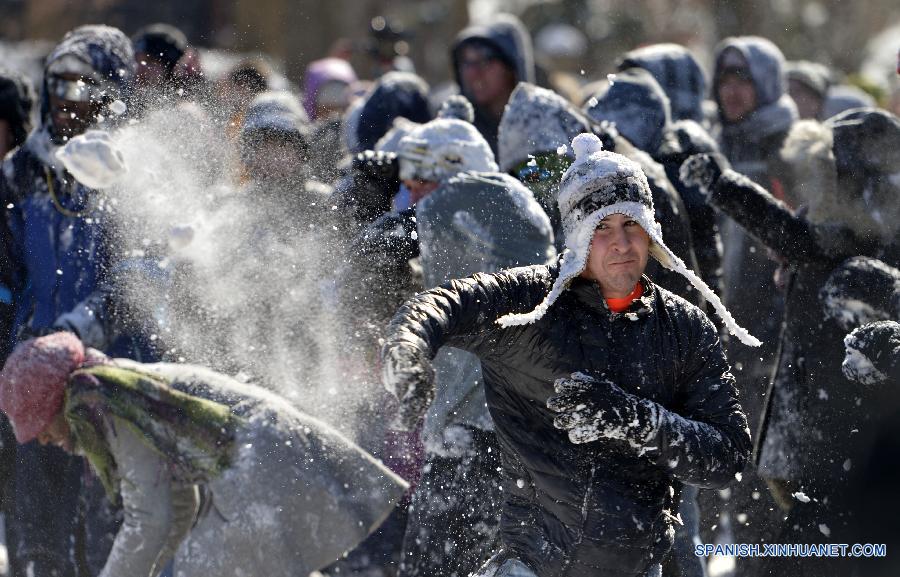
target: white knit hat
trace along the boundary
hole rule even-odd
[[[489,145],[473,125],[466,121],[450,118],[438,118],[415,128],[411,133],[401,139],[398,150],[401,180],[414,179],[440,182],[463,171],[486,172],[497,172],[498,168]]]
[[[715,293],[664,244],[660,225],[656,222],[651,192],[645,175],[637,164],[624,156],[602,150],[602,143],[596,135],[585,133],[575,137],[571,144],[577,158],[561,179],[558,201],[566,242],[566,250],[561,258],[559,274],[549,294],[532,312],[521,314],[511,314],[501,317],[497,322],[504,327],[529,324],[540,319],[568,286],[585,269],[594,232],[601,220],[612,214],[623,214],[633,219],[646,231],[651,239],[649,253],[665,267],[681,274],[711,303],[731,333],[748,346],[758,346],[762,343],[738,325]]]

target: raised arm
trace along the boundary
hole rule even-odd
[[[796,215],[782,202],[775,198],[765,189],[747,177],[728,168],[723,160],[713,155],[703,154],[690,157],[681,168],[681,180],[688,185],[697,186],[707,195],[711,204],[734,220],[750,234],[768,247],[792,262],[806,262],[823,258],[847,257],[866,252],[851,231],[845,227],[835,226],[814,225],[804,217]]]

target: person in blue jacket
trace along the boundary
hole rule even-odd
[[[57,330],[59,316],[78,309],[116,271],[110,204],[67,172],[55,154],[68,141],[96,125],[111,125],[122,111],[134,72],[135,62],[130,40],[120,30],[106,26],[82,26],[68,33],[47,58],[41,90],[39,123],[20,147],[3,161],[0,192],[10,233],[11,288],[14,311],[13,340]],[[76,575],[75,549],[81,549],[82,571],[95,574],[105,560],[116,525],[112,511],[93,511],[104,502],[99,484],[86,478],[82,458],[68,456],[55,447],[43,447],[31,443],[17,447],[14,487],[15,511],[10,520],[15,541],[15,557],[11,561],[14,571],[43,576]],[[148,361],[152,351],[131,335],[111,344],[105,353]],[[91,522],[82,524],[80,517]]]

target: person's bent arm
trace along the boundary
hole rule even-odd
[[[118,577],[126,575],[136,577],[151,577],[157,574],[169,560],[164,555],[174,519],[172,495],[172,482],[167,464],[161,455],[153,450],[126,422],[118,418],[112,418],[107,429],[107,438],[119,478],[124,518],[100,577]]]
[[[506,270],[495,274],[479,273],[464,279],[454,280],[418,295],[407,301],[398,311],[389,326],[381,354],[384,385],[400,400],[402,408],[401,419],[406,426],[412,426],[428,407],[434,395],[431,361],[441,346],[450,345],[482,356],[501,344],[502,331],[495,321],[503,315],[530,311],[545,297],[553,282],[557,269],[539,266]]]
[[[731,374],[714,326],[705,316],[697,311],[698,328],[686,346],[686,361],[682,373],[682,384],[679,391],[680,407],[678,412],[665,409],[661,410],[658,435],[647,445],[658,449],[647,453],[657,464],[670,470],[676,478],[685,483],[702,487],[716,487],[724,485],[742,471],[748,460],[751,448],[751,439],[746,417],[738,402],[734,378]]]

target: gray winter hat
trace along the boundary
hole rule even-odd
[[[720,81],[722,73],[730,69],[743,69],[748,72],[756,88],[758,108],[777,102],[785,93],[785,59],[780,49],[768,39],[756,36],[727,37],[715,49],[715,66],[712,86],[713,96],[717,99],[716,91]]]
[[[568,145],[576,135],[590,131],[590,120],[573,105],[555,92],[521,81],[514,90],[506,106],[498,128],[498,161],[501,171],[509,172],[530,156],[558,150],[565,146],[567,156],[574,157]]]
[[[566,242],[566,250],[561,258],[559,275],[547,297],[530,313],[505,315],[496,321],[503,327],[530,324],[542,318],[549,308],[568,287],[571,281],[580,275],[586,267],[593,235],[601,220],[612,214],[624,214],[635,220],[650,236],[650,253],[661,265],[682,275],[712,304],[730,332],[748,346],[758,346],[762,343],[739,326],[715,293],[666,246],[662,238],[661,226],[655,219],[652,195],[647,179],[639,165],[622,155],[602,150],[602,144],[597,135],[586,133],[575,137],[571,143],[577,159],[562,177],[558,200]]]

